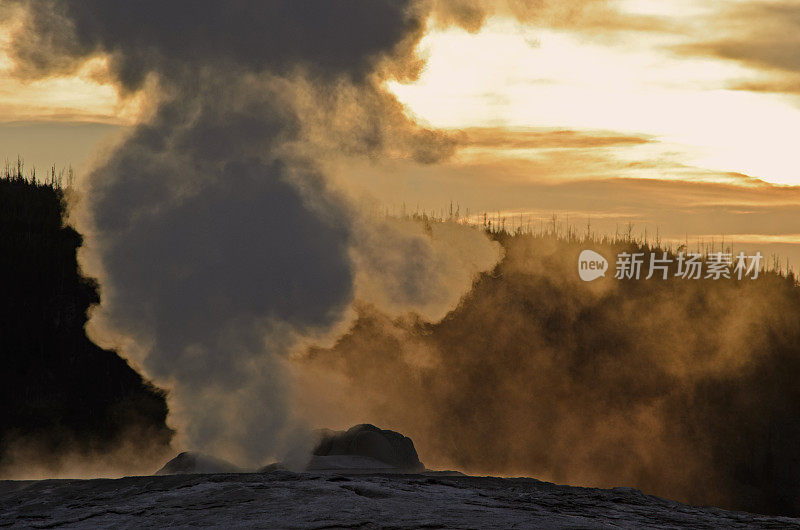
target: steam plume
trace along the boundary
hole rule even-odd
[[[190,447],[252,465],[283,454],[301,426],[290,416],[284,364],[300,337],[324,335],[348,317],[358,268],[369,271],[369,252],[362,243],[379,244],[366,227],[354,232],[360,214],[320,175],[313,158],[331,149],[372,157],[388,151],[429,163],[451,154],[454,144],[447,136],[420,128],[406,118],[396,100],[380,87],[383,76],[414,77],[421,63],[411,53],[424,28],[425,9],[394,1],[316,3],[231,1],[123,2],[57,0],[25,3],[26,23],[13,41],[18,75],[31,78],[69,73],[90,56],[108,56],[110,76],[123,95],[145,90],[154,110],[90,175],[86,203],[88,246],[97,258],[104,302],[92,321],[94,332],[128,338],[126,353],[140,363],[149,377],[169,388],[172,415]],[[434,304],[453,304],[470,282],[468,274],[454,290],[436,293]],[[416,239],[423,256],[418,262],[432,272],[441,260],[424,258],[428,242]],[[412,293],[403,302],[429,304],[429,297]],[[396,272],[414,274],[421,272],[400,267]]]

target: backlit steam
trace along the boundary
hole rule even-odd
[[[315,168],[314,157],[331,150],[372,157],[387,152],[429,163],[451,154],[454,143],[444,135],[419,128],[405,117],[398,102],[381,88],[381,76],[413,77],[420,67],[412,51],[423,30],[423,10],[400,2],[269,2],[163,1],[123,2],[61,0],[25,3],[27,21],[13,39],[17,74],[29,78],[69,73],[90,57],[107,55],[113,81],[123,94],[146,90],[155,109],[91,174],[85,199],[87,244],[101,268],[87,271],[100,277],[104,300],[91,325],[97,339],[127,337],[126,351],[154,381],[170,389],[171,418],[189,447],[252,466],[285,454],[303,427],[289,414],[287,379],[283,376],[285,359],[302,337],[321,337],[347,319],[359,274],[369,273],[378,252],[363,245],[397,244],[393,273],[413,275],[414,279],[392,278],[391,298],[407,309],[421,305],[442,314],[470,284],[473,265],[458,266],[458,277],[433,290],[403,292],[414,282],[439,282],[441,255],[432,239],[389,228],[385,242],[360,223],[360,216]],[[412,268],[401,263],[408,243],[417,254]],[[485,238],[481,238],[491,257],[479,266],[490,267],[498,252]],[[378,294],[383,287],[371,282],[369,292]]]
[[[575,265],[584,249],[599,250],[607,259],[632,246],[541,237],[504,235],[505,257],[492,273],[483,274],[457,308],[440,321],[388,316],[374,306],[359,306],[359,319],[332,349],[311,349],[304,368],[328,383],[327,394],[339,396],[342,406],[327,412],[346,424],[354,417],[394,426],[415,439],[427,465],[481,474],[528,476],[563,483],[604,487],[629,486],[694,504],[710,504],[749,511],[794,514],[799,513],[800,467],[795,453],[800,439],[799,342],[800,295],[792,279],[768,273],[757,280],[615,280],[613,271],[590,283],[580,280]]]

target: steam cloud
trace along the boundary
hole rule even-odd
[[[374,306],[359,306],[359,318],[331,349],[314,348],[304,362],[317,377],[328,377],[328,394],[341,396],[347,410],[329,411],[346,419],[348,414],[391,425],[413,437],[427,465],[481,474],[524,475],[562,483],[609,487],[624,485],[693,504],[708,504],[763,513],[797,514],[800,470],[795,452],[800,438],[800,393],[797,387],[800,297],[793,280],[766,273],[756,281],[616,280],[611,276],[585,284],[574,270],[582,249],[597,249],[608,258],[632,246],[524,236],[504,236],[505,257],[491,273],[484,273],[458,306],[441,321],[389,316]]]
[[[369,297],[396,300],[400,309],[420,308],[442,314],[471,283],[471,274],[495,261],[498,250],[482,237],[485,257],[457,266],[457,278],[432,291],[416,288],[402,277],[380,279],[392,283],[384,297],[380,282],[355,278],[376,271],[375,257],[384,255],[369,246],[390,242],[394,273],[434,285],[442,279],[441,256],[453,254],[434,239],[408,233],[408,228],[367,226],[345,196],[333,189],[315,166],[314,158],[332,150],[377,157],[387,152],[431,163],[452,153],[454,142],[445,135],[418,127],[405,117],[398,102],[380,87],[383,77],[413,78],[421,66],[412,51],[422,33],[426,7],[391,1],[341,2],[160,1],[124,2],[58,0],[23,3],[27,23],[13,38],[17,74],[30,78],[70,73],[89,57],[108,56],[110,74],[122,94],[145,91],[152,106],[151,114],[90,174],[86,203],[88,245],[97,256],[104,300],[93,320],[94,331],[128,338],[126,353],[140,363],[149,377],[170,389],[171,415],[190,447],[252,466],[285,454],[303,428],[290,414],[290,394],[283,364],[302,337],[322,337],[347,319],[357,285]],[[413,266],[403,265],[402,256],[415,255]]]

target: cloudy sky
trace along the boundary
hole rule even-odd
[[[453,158],[424,166],[401,155],[373,160],[333,157],[328,168],[349,190],[378,207],[435,210],[457,203],[463,212],[506,215],[508,223],[539,224],[553,214],[584,230],[588,220],[596,231],[609,234],[631,221],[636,231],[677,241],[731,242],[800,261],[800,165],[797,160],[800,135],[800,3],[753,0],[641,0],[534,2],[485,3],[478,9],[470,2],[443,3],[447,8],[433,10],[416,51],[426,64],[418,79],[384,81],[409,116],[422,125],[451,132],[459,143]],[[119,94],[108,78],[108,60],[99,54],[68,74],[28,80],[16,75],[9,42],[22,21],[6,13],[0,35],[0,156],[13,161],[20,154],[28,166],[73,165],[80,173],[90,170],[92,156],[137,122],[143,110],[138,94]]]

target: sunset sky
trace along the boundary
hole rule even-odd
[[[426,63],[418,80],[388,80],[385,87],[401,101],[406,113],[424,126],[451,131],[459,144],[453,158],[425,166],[401,157],[377,160],[349,159],[331,160],[329,169],[358,194],[384,207],[437,210],[455,202],[474,213],[484,211],[535,224],[555,214],[584,230],[588,219],[597,232],[613,233],[619,225],[632,221],[636,233],[647,231],[675,241],[729,241],[800,262],[800,54],[800,3],[753,0],[627,0],[611,1],[571,0],[567,2],[484,4],[488,15],[481,26],[453,25],[444,13],[434,12],[416,52]],[[90,170],[92,156],[138,120],[141,102],[136,94],[121,96],[107,80],[105,58],[98,56],[81,65],[78,74],[27,81],[19,76],[7,46],[21,22],[7,13],[0,33],[0,157],[13,160],[22,155],[28,167],[73,166],[81,173]]]

